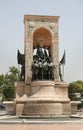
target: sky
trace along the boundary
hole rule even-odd
[[[0,74],[4,74],[8,72],[9,71],[9,67],[15,66],[18,67],[17,62],[17,50],[19,49],[21,53],[24,53],[24,25],[23,21],[24,19],[24,15],[41,15],[56,16],[60,16],[59,23],[59,58],[60,60],[63,54],[65,48],[66,52],[66,63],[64,69],[64,81],[69,82],[71,82],[79,80],[83,80],[83,0],[0,0]]]

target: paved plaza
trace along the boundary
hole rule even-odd
[[[13,124],[14,125],[8,124],[4,124],[6,125],[0,124],[0,130],[83,130],[83,124],[26,124],[28,125],[22,124],[15,124],[17,125]]]
[[[1,115],[0,118],[0,130],[83,130],[83,118],[79,117],[81,118],[78,117],[74,118],[64,117],[66,118],[61,117],[55,118],[35,118],[37,119],[33,118],[34,119],[30,118],[18,118],[17,116],[5,115]]]

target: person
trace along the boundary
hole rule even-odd
[[[42,68],[43,66],[42,72],[43,70],[43,78],[44,80],[49,78],[47,78],[48,76],[48,65],[47,60],[44,59],[43,61]]]
[[[53,60],[49,58],[48,70],[49,80],[53,80],[54,79],[53,74],[53,70],[54,66],[52,61]]]
[[[32,80],[38,80],[39,67],[38,60],[36,59],[35,58],[32,64],[32,73],[33,71],[32,76]]]
[[[25,79],[25,55],[20,53],[20,51],[18,49],[17,56],[17,61],[20,66],[21,64],[21,70],[20,81],[24,81]]]
[[[25,77],[25,65],[24,63],[21,67],[21,76],[20,80],[23,81],[24,81]]]
[[[43,79],[43,75],[42,64],[42,59],[40,57],[38,61],[39,69],[38,77],[41,81]]]
[[[37,47],[37,51],[36,54],[39,58],[44,59],[44,55],[43,48],[40,47],[38,43]]]

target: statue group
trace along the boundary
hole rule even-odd
[[[37,48],[34,49],[35,54],[34,52],[33,57],[33,61],[31,69],[32,71],[32,78],[33,82],[35,80],[54,80],[54,68],[55,70],[57,66],[56,66],[53,64],[50,52],[50,49],[46,49],[45,47],[43,48],[38,45]],[[18,64],[22,65],[21,66],[21,73],[20,80],[23,81],[25,80],[25,55],[20,53],[18,49],[17,58]],[[64,58],[63,56],[62,59],[59,64],[59,72],[60,80],[63,81],[63,76],[61,72],[61,64],[63,64]]]
[[[42,48],[38,45],[36,49],[34,50],[36,51],[34,56],[33,54],[32,72],[32,80],[53,80],[54,79],[53,70],[54,69],[57,67],[55,66],[54,65],[51,58],[49,50],[45,49],[47,48]]]

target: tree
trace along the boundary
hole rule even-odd
[[[13,66],[11,67],[9,67],[9,72],[4,75],[0,75],[0,89],[3,93],[3,100],[13,100],[14,96],[14,85],[15,81],[18,81],[19,79],[19,72],[17,68]]]
[[[69,98],[72,100],[80,100],[76,97],[75,93],[80,93],[82,96],[83,92],[83,81],[80,80],[70,83],[68,88]]]
[[[0,93],[2,93],[3,84],[5,79],[4,75],[2,75],[4,74],[0,75]]]

